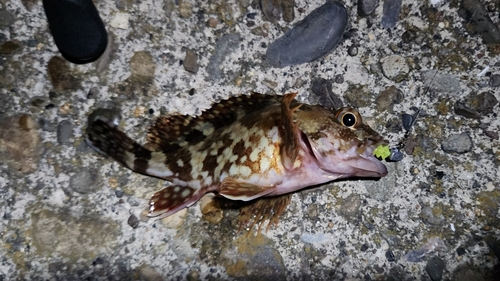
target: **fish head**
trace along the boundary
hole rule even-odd
[[[379,145],[387,145],[387,141],[375,131],[362,121],[361,115],[355,109],[346,107],[333,111],[324,108],[319,106],[306,106],[295,113],[302,133],[302,138],[303,142],[309,151],[310,156],[314,158],[316,162],[321,169],[335,178],[358,177],[382,177],[387,175],[387,170],[384,164],[374,156],[373,152]]]

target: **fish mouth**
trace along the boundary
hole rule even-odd
[[[372,139],[366,141],[362,146],[357,149],[358,153],[358,157],[355,157],[349,160],[350,166],[360,170],[359,171],[357,176],[364,177],[382,177],[386,176],[388,172],[386,167],[379,159],[374,156],[374,151],[378,146],[383,145],[387,145],[387,142],[383,140],[370,140]],[[363,151],[360,154],[359,151]]]
[[[329,153],[320,153],[315,147],[311,147],[313,155],[316,159],[318,166],[324,171],[332,175],[336,175],[336,178],[359,177],[369,177],[378,178],[386,176],[388,172],[386,166],[378,159],[373,154],[374,150],[380,145],[388,144],[384,139],[366,139],[363,142],[357,141],[352,142],[350,148],[345,151],[341,151],[332,147]]]

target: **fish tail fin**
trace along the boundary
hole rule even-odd
[[[148,174],[149,163],[154,153],[133,140],[123,132],[118,129],[116,125],[111,124],[101,119],[97,119],[87,125],[86,143],[99,153],[109,156],[124,166],[136,172]]]

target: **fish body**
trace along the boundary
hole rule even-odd
[[[363,122],[357,110],[346,108],[332,111],[321,106],[302,104],[295,100],[296,93],[279,96],[253,93],[221,101],[198,117],[175,115],[158,118],[148,131],[146,144],[142,146],[120,131],[115,123],[102,116],[89,117],[86,142],[96,150],[112,158],[133,171],[171,181],[171,185],[156,193],[150,200],[149,216],[165,217],[193,204],[205,194],[211,192],[230,199],[247,201],[262,197],[282,195],[311,186],[346,177],[384,177],[387,173],[386,167],[373,156],[373,149],[387,142]]]

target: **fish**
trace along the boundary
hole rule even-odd
[[[276,212],[278,217],[289,202],[290,194],[298,190],[344,178],[379,178],[387,175],[386,166],[372,154],[378,146],[387,144],[386,140],[362,121],[362,117],[356,109],[346,107],[333,110],[321,106],[302,103],[296,100],[297,92],[283,95],[266,95],[252,92],[248,95],[232,97],[217,103],[197,117],[176,114],[159,117],[153,123],[146,136],[146,143],[141,145],[119,129],[118,123],[104,114],[89,117],[86,133],[86,142],[95,150],[113,159],[134,172],[166,180],[172,183],[154,194],[150,200],[147,210],[149,217],[164,218],[192,205],[209,192],[231,200],[251,201],[260,198],[283,198],[282,200],[266,201],[278,206],[277,211],[263,203],[257,206],[262,210],[251,210],[264,218],[270,217],[264,212]]]

